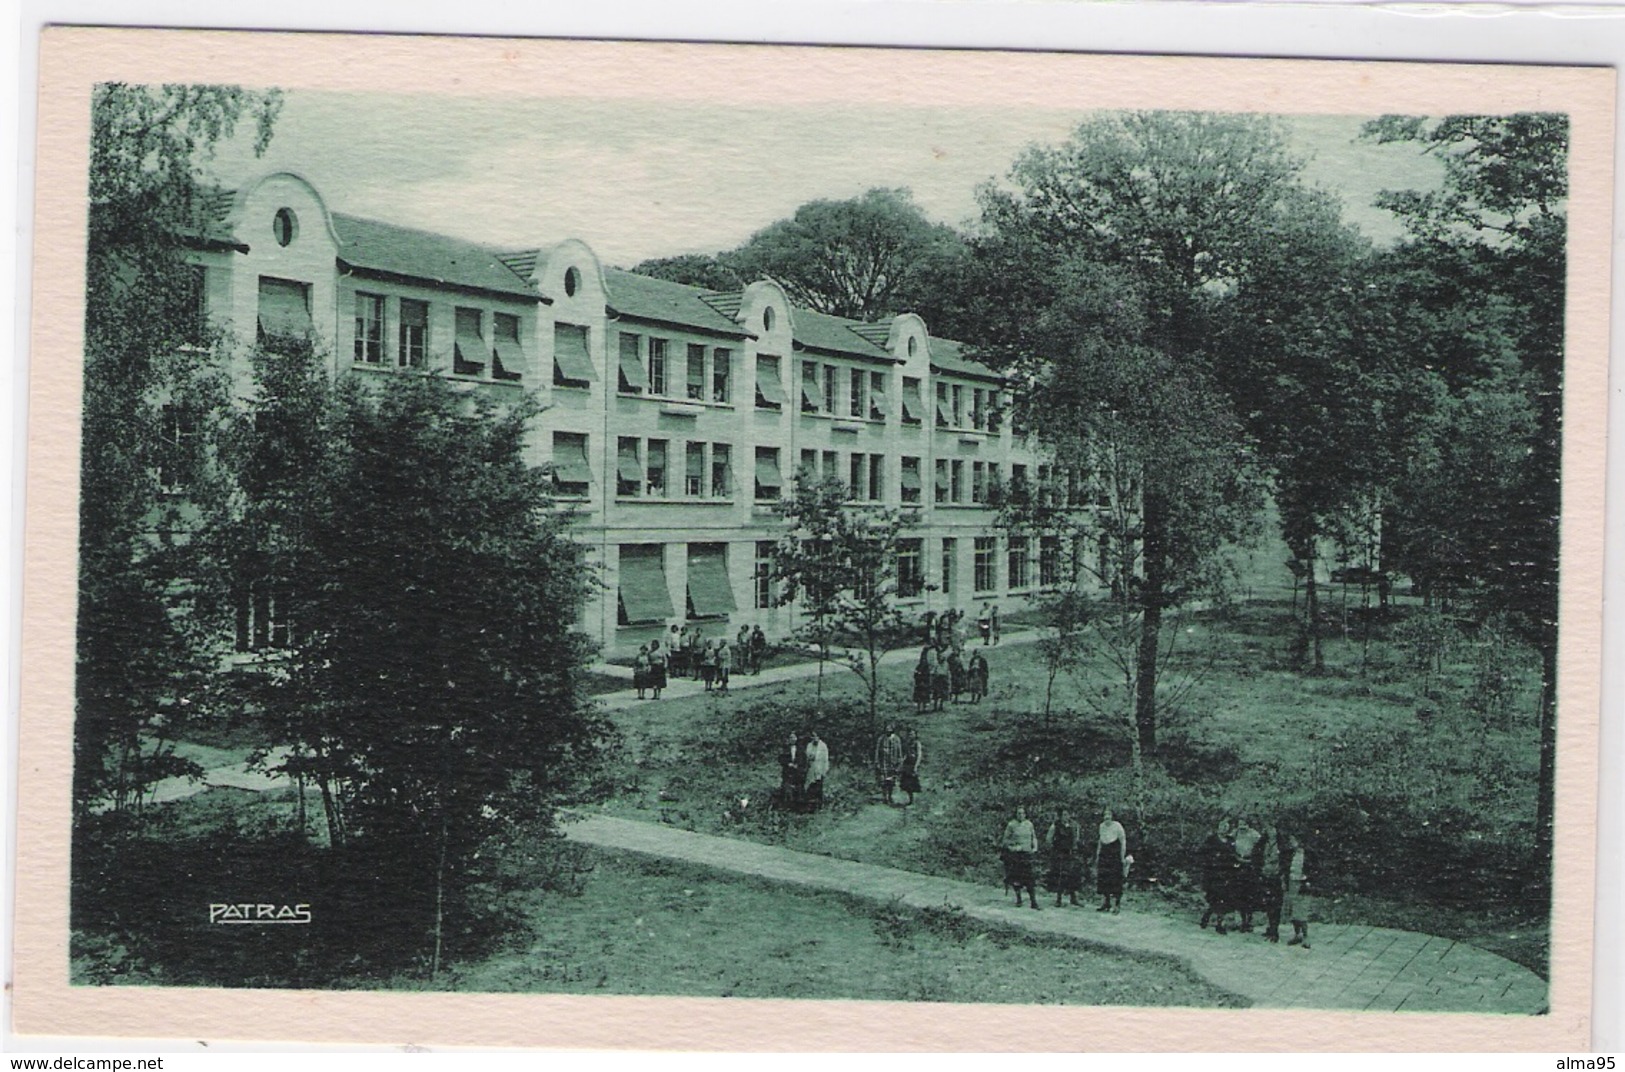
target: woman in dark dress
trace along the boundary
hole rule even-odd
[[[917,713],[923,713],[932,701],[932,685],[931,646],[923,647],[913,673],[913,685],[912,696],[917,708]]]
[[[1232,888],[1236,866],[1231,823],[1228,818],[1222,818],[1215,829],[1204,841],[1200,851],[1206,907],[1199,923],[1199,927],[1206,928],[1210,920],[1215,922],[1216,934],[1227,934],[1225,921],[1232,899]]]
[[[1110,809],[1106,809],[1099,825],[1093,860],[1096,877],[1097,892],[1103,900],[1097,912],[1119,912],[1129,859],[1124,828],[1114,818]]]
[[[1049,854],[1045,885],[1055,895],[1057,908],[1063,905],[1063,896],[1070,898],[1070,903],[1077,906],[1083,878],[1082,838],[1081,827],[1071,818],[1067,808],[1062,807],[1046,835]]]
[[[987,695],[989,670],[987,661],[979,650],[972,653],[967,671],[969,693],[972,702],[978,703]]]
[[[947,660],[949,675],[949,691],[953,702],[958,703],[961,695],[966,690],[967,684],[963,661],[958,650],[948,652]]]
[[[659,700],[663,689],[668,685],[668,656],[658,640],[649,641],[649,687],[652,691],[653,699]]]
[[[907,804],[911,805],[915,794],[921,791],[919,773],[923,760],[923,746],[915,729],[911,727],[905,731],[903,746],[903,756],[900,774],[900,786],[908,796]]]

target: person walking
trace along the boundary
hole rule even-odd
[[[1311,913],[1310,885],[1305,847],[1297,834],[1289,834],[1287,841],[1288,850],[1286,878],[1283,901],[1283,913],[1292,923],[1294,934],[1287,944],[1309,950],[1310,946],[1308,929]]]
[[[1234,839],[1236,866],[1234,874],[1233,897],[1234,906],[1240,915],[1240,932],[1252,933],[1254,929],[1254,916],[1259,905],[1261,881],[1260,870],[1264,836],[1251,826],[1244,815],[1238,821]]]
[[[791,732],[784,747],[779,754],[779,762],[781,767],[780,804],[781,809],[792,811],[800,810],[802,804],[804,765],[803,759],[804,751],[795,732]]]
[[[1231,820],[1224,816],[1203,842],[1199,854],[1202,869],[1204,897],[1207,904],[1198,926],[1205,929],[1212,920],[1217,934],[1228,934],[1225,923],[1230,897],[1230,886],[1235,868],[1235,856]]]
[[[877,779],[880,787],[884,803],[890,805],[894,803],[894,791],[902,766],[904,754],[903,743],[893,727],[888,727],[876,742],[874,761]]]
[[[729,691],[733,658],[733,648],[725,638],[718,638],[716,652],[718,691],[723,692]]]
[[[767,639],[759,624],[752,628],[749,647],[751,668],[750,672],[752,676],[758,676],[762,670],[767,647]]]
[[[1283,852],[1280,832],[1273,822],[1266,822],[1259,850],[1259,901],[1266,918],[1265,938],[1272,943],[1279,942],[1279,931],[1283,908],[1285,873],[1283,865],[1289,862],[1289,854]]]
[[[968,690],[972,702],[978,703],[987,695],[988,687],[989,667],[986,659],[980,650],[974,650],[971,655],[967,673]]]
[[[1062,907],[1063,897],[1069,897],[1072,905],[1078,905],[1083,876],[1082,833],[1079,824],[1072,819],[1067,808],[1063,805],[1046,833],[1049,856],[1046,883],[1047,888],[1054,893],[1056,907]]]
[[[990,645],[992,633],[992,602],[986,602],[982,608],[977,620],[979,633],[984,647]]]
[[[1132,861],[1127,849],[1126,834],[1122,825],[1114,819],[1110,808],[1104,810],[1102,820],[1099,825],[1092,864],[1095,870],[1097,892],[1103,899],[1097,911],[1117,913],[1120,909],[1122,895],[1128,869]]]
[[[823,801],[825,780],[830,769],[830,756],[827,744],[813,731],[809,736],[805,749],[804,801],[808,810],[815,812],[821,808]]]
[[[633,683],[637,693],[637,699],[642,700],[646,698],[645,694],[649,686],[651,665],[647,643],[639,646],[633,661]]]
[[[652,699],[660,700],[662,691],[668,683],[668,653],[662,648],[659,640],[651,640],[650,645],[649,657],[650,667],[650,675],[649,684],[652,691]]]
[[[1026,889],[1032,910],[1040,907],[1036,900],[1034,866],[1037,849],[1036,835],[1032,822],[1027,818],[1024,806],[1016,806],[1015,817],[1006,824],[999,843],[1004,869],[1005,889],[1015,889],[1017,907],[1022,905],[1022,890]]]
[[[923,761],[923,745],[915,728],[909,727],[905,733],[903,740],[903,753],[900,780],[901,787],[908,796],[907,805],[912,805],[915,794],[921,791],[919,774]]]

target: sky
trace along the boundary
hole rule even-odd
[[[293,170],[313,182],[332,210],[416,227],[504,248],[539,248],[573,236],[587,242],[606,264],[628,267],[647,258],[730,249],[811,199],[845,199],[877,186],[909,188],[928,217],[959,227],[976,217],[976,186],[1004,174],[1025,146],[1062,142],[1084,113],[1069,111],[880,106],[696,106],[690,103],[473,98],[398,94],[343,94],[300,90],[288,92],[268,154],[255,160],[244,136],[222,150],[210,168],[222,183],[234,187],[267,170]],[[1293,151],[1306,160],[1305,178],[1341,196],[1346,217],[1375,241],[1389,242],[1401,233],[1396,219],[1370,204],[1382,188],[1426,188],[1439,182],[1439,166],[1410,145],[1382,146],[1358,141],[1358,116],[1285,117]]]

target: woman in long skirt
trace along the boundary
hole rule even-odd
[[[1004,871],[1005,889],[1014,889],[1018,908],[1022,902],[1022,891],[1026,889],[1032,910],[1040,908],[1036,901],[1034,866],[1037,849],[1036,835],[1033,824],[1026,816],[1024,807],[1018,806],[1014,818],[1007,823],[999,843]]]
[[[913,674],[913,683],[912,696],[917,708],[917,713],[923,713],[932,701],[932,671],[930,658],[932,649],[928,646],[922,649]]]
[[[1097,912],[1119,912],[1128,860],[1125,831],[1121,824],[1115,821],[1111,809],[1106,809],[1099,827],[1093,860],[1096,877],[1097,893],[1103,898]]]
[[[1308,926],[1312,910],[1312,898],[1309,893],[1305,849],[1300,839],[1293,833],[1287,838],[1289,855],[1284,893],[1282,912],[1292,923],[1294,934],[1287,944],[1291,946],[1300,946],[1306,950],[1310,949]]]
[[[1049,847],[1049,854],[1046,887],[1055,894],[1057,908],[1063,905],[1063,897],[1069,897],[1072,905],[1078,905],[1083,878],[1082,837],[1080,826],[1071,819],[1068,809],[1063,806],[1045,836]]]

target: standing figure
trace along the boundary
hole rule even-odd
[[[645,699],[645,693],[649,686],[650,680],[651,663],[649,657],[647,643],[639,646],[637,653],[633,661],[633,682],[639,700]]]
[[[1311,913],[1312,901],[1309,891],[1306,850],[1296,834],[1288,835],[1288,852],[1286,881],[1284,889],[1283,912],[1292,923],[1294,934],[1287,944],[1299,946],[1306,950],[1310,949],[1308,926]]]
[[[1253,918],[1260,902],[1260,873],[1263,836],[1243,817],[1238,819],[1234,837],[1235,867],[1232,892],[1233,905],[1240,915],[1240,932],[1249,933],[1254,931]]]
[[[967,672],[968,686],[971,700],[978,703],[987,695],[988,689],[989,667],[986,659],[980,650],[972,652]]]
[[[1229,908],[1235,859],[1231,822],[1228,816],[1220,819],[1215,830],[1208,835],[1200,849],[1204,895],[1207,904],[1198,926],[1205,928],[1212,919],[1218,934],[1226,934],[1225,918]]]
[[[1289,855],[1283,852],[1280,832],[1273,822],[1266,822],[1259,852],[1259,900],[1266,917],[1265,938],[1273,943],[1278,942],[1284,895],[1285,870],[1283,865],[1289,862]]]
[[[1027,819],[1024,807],[1017,806],[1014,818],[1007,823],[999,843],[1003,862],[1005,888],[1015,890],[1017,907],[1022,904],[1022,889],[1026,890],[1032,909],[1038,909],[1035,890],[1034,863],[1037,851],[1036,835],[1032,822]]]
[[[830,760],[828,747],[814,730],[809,736],[805,749],[804,801],[809,810],[816,811],[822,806],[825,780],[830,768]]]
[[[719,638],[715,652],[716,662],[716,669],[719,691],[728,692],[733,658],[733,650],[726,638]]]
[[[780,807],[786,810],[799,810],[802,803],[804,764],[804,750],[798,741],[797,733],[791,732],[784,747],[779,754],[779,761],[781,768]]]
[[[761,673],[767,647],[767,639],[759,624],[752,628],[749,647],[750,657],[750,673],[755,676]]]
[[[932,662],[932,697],[935,711],[943,710],[951,691],[951,675],[949,658],[944,657],[944,649],[933,649]]]
[[[874,762],[877,778],[884,802],[888,805],[894,803],[894,791],[902,766],[904,753],[902,740],[891,726],[876,741]]]
[[[700,626],[695,625],[689,633],[689,649],[686,661],[686,670],[694,680],[700,680],[702,676],[702,656],[705,643]]]
[[[1001,631],[998,606],[995,603],[990,610],[990,620],[992,644],[996,646],[1000,643],[1001,635]]]
[[[652,690],[652,699],[660,700],[662,691],[668,684],[668,654],[657,639],[650,643],[650,686]]]
[[[913,672],[912,697],[916,705],[917,713],[923,713],[932,701],[932,680],[933,672],[931,658],[934,650],[929,644],[921,648],[919,659]]]
[[[958,703],[962,694],[966,691],[967,683],[963,661],[958,650],[948,652],[947,660],[949,683],[949,691],[953,702]]]
[[[683,659],[685,654],[684,647],[686,640],[686,627],[674,624],[669,627],[667,641],[665,646],[668,656],[668,672],[671,677],[682,677],[684,672]]]
[[[706,692],[711,692],[715,684],[717,672],[717,655],[714,641],[707,639],[698,653],[700,664],[700,675]]]
[[[919,773],[923,760],[923,746],[916,729],[910,726],[905,733],[903,740],[903,752],[900,779],[901,788],[908,796],[907,804],[912,805],[915,794],[921,791]]]
[[[955,652],[964,650],[967,638],[967,628],[964,622],[965,612],[961,610],[955,612],[954,618],[951,630],[951,646]]]
[[[1114,819],[1110,808],[1104,811],[1098,830],[1093,860],[1096,877],[1097,892],[1103,900],[1097,912],[1119,912],[1127,872],[1131,862],[1126,843],[1126,834],[1122,825]]]
[[[983,607],[977,620],[979,633],[984,647],[991,643],[992,629],[992,602],[986,602]]]
[[[1055,895],[1057,908],[1062,905],[1063,896],[1069,897],[1072,905],[1078,905],[1083,876],[1082,841],[1081,827],[1070,816],[1068,808],[1062,806],[1046,834],[1049,855],[1046,885]]]

